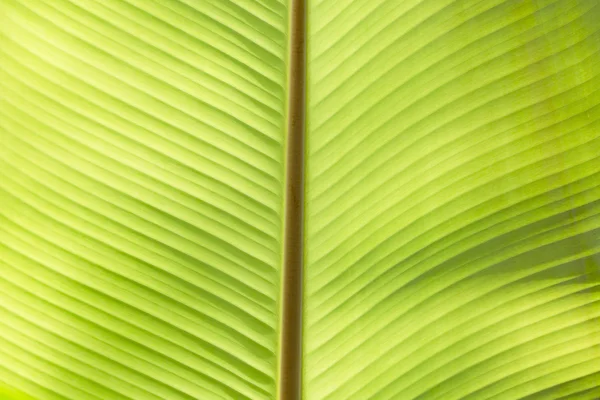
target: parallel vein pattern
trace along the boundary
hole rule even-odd
[[[1,93],[0,212],[0,384],[39,399],[266,399],[275,397],[281,252],[287,8],[282,0],[212,1],[178,0],[3,0],[0,6],[0,89]]]
[[[311,0],[309,9],[309,73],[304,350],[304,399],[328,399],[597,399],[600,394],[600,7],[596,0]]]

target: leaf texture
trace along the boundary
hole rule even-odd
[[[287,6],[283,0],[207,1],[183,0],[3,0],[0,6],[1,149],[0,154],[0,383],[40,399],[274,399],[277,370],[284,162]]]
[[[306,202],[303,399],[597,399],[600,395],[600,3],[592,0],[309,0]],[[284,206],[284,155],[288,76],[288,0],[1,0],[0,11],[0,388],[10,395],[54,400],[171,399],[269,399],[277,397]]]
[[[597,1],[545,0],[312,0],[309,4],[308,55],[308,104],[303,387],[306,400],[327,399],[595,399],[600,397],[600,124],[600,5]]]

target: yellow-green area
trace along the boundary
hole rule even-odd
[[[309,10],[306,250],[304,320],[304,399],[365,399],[434,400],[599,399],[600,395],[600,2],[592,0],[311,0]]]
[[[185,0],[1,0],[0,11],[0,380],[40,400],[203,399],[272,399],[275,395],[277,378],[284,160],[287,6],[283,0],[207,1]]]
[[[303,400],[594,400],[600,398],[600,2],[596,0],[308,0],[304,307],[302,392]],[[283,234],[287,110],[289,0],[0,0],[0,383],[0,399],[75,400],[262,400],[277,399]]]
[[[9,387],[0,383],[0,400],[35,400],[24,393]]]

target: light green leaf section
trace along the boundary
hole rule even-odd
[[[273,399],[276,391],[283,202],[287,5],[283,0],[4,0],[0,1],[0,383],[38,399],[101,400],[141,399]]]
[[[309,0],[307,138],[303,393],[305,400],[330,399],[598,399],[600,388],[600,4],[595,0]],[[0,7],[0,378],[0,395],[55,400],[184,399],[269,399],[276,398],[284,176],[287,1],[277,0],[2,0]]]
[[[304,314],[303,398],[307,400],[433,399],[600,399],[600,2],[593,0],[309,0],[306,252]]]

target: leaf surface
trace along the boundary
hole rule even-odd
[[[600,209],[600,53],[600,9],[597,1],[311,0],[309,8],[307,165],[303,383],[305,399],[518,399],[597,398],[600,359],[598,309]]]
[[[287,6],[279,0],[222,1],[8,0],[1,3],[0,73],[2,125],[0,235],[0,381],[42,399],[274,399],[277,374],[281,253],[284,127],[285,111]]]
[[[304,263],[302,393],[303,399],[595,399],[600,397],[600,36],[600,4],[595,0],[308,0],[304,244]],[[285,260],[286,203],[286,139],[290,116],[290,62],[295,43],[289,43],[291,0],[3,0],[0,9],[0,383],[10,396],[27,395],[37,399],[293,399],[294,393],[280,395],[281,304],[288,294],[281,283]]]

